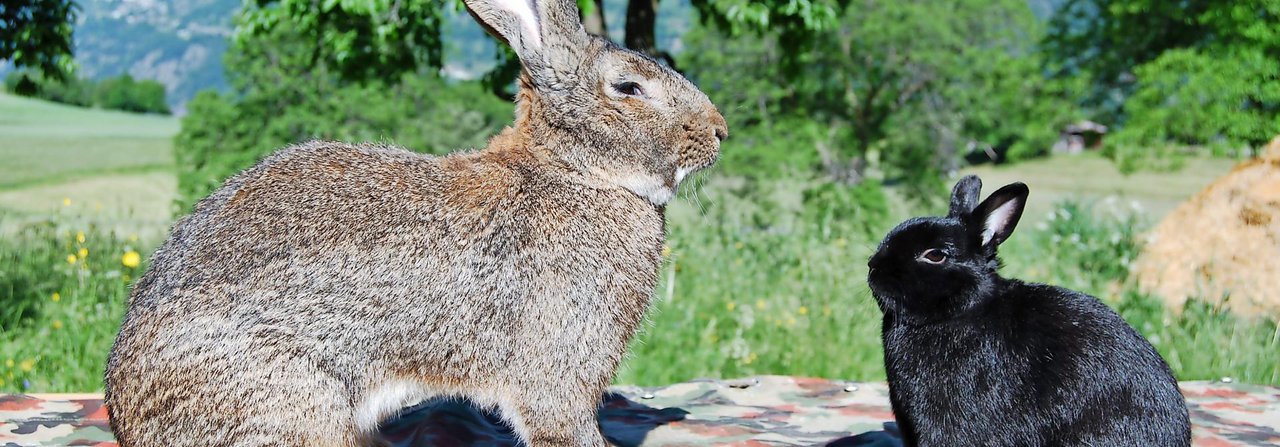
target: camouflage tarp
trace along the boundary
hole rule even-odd
[[[776,445],[899,446],[884,383],[855,383],[788,377],[764,377],[735,381],[702,380],[656,388],[616,387],[606,398],[600,414],[601,424],[608,438],[619,446]],[[1280,446],[1280,388],[1227,383],[1185,382],[1181,386],[1188,399],[1194,427],[1195,446]],[[113,446],[100,396],[88,395],[0,395],[0,446],[47,446],[58,445]],[[456,401],[440,401],[419,405],[384,426],[383,433],[395,446],[516,445],[510,433],[491,415]]]

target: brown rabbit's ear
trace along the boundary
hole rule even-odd
[[[968,175],[959,180],[953,188],[951,200],[950,204],[949,217],[962,217],[970,215],[974,210],[978,203],[982,185],[980,178],[974,175]]]
[[[576,72],[589,39],[579,19],[576,0],[463,0],[467,10],[489,33],[506,42],[512,47],[537,86],[556,89],[566,88],[576,82]]]

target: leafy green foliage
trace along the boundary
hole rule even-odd
[[[15,70],[7,74],[5,78],[5,90],[21,96],[34,97],[60,103],[85,107],[93,106],[93,91],[91,83],[83,80],[68,78],[62,80],[45,77],[32,70]]]
[[[1101,294],[1111,284],[1126,281],[1129,276],[1129,270],[1140,252],[1139,232],[1145,225],[1136,214],[1117,211],[1113,208],[1101,208],[1092,203],[1069,201],[1057,204],[1054,209],[1041,224],[1034,241],[1053,262],[1044,264],[1052,277],[1068,279],[1074,283],[1063,285]]]
[[[970,153],[990,154],[1000,161],[1046,154],[1060,127],[1076,115],[1068,100],[1075,84],[1049,81],[1042,76],[1033,45],[1040,31],[1025,3],[1015,0],[993,2],[971,0],[956,2],[760,2],[751,6],[728,2],[701,3],[714,29],[734,36],[730,40],[708,31],[691,34],[685,63],[691,77],[721,106],[737,134],[726,143],[726,163],[781,159],[794,167],[819,166],[830,179],[855,184],[877,170],[886,180],[903,185],[912,198],[927,199],[943,188],[939,174],[953,172]],[[732,146],[745,132],[747,141],[740,157]],[[788,32],[808,32],[800,41]],[[771,170],[773,166],[750,165],[752,169]]]
[[[169,114],[169,109],[165,101],[165,87],[157,81],[151,80],[144,80],[136,81],[129,75],[125,74],[118,77],[105,79],[97,84],[95,90],[95,103],[103,108],[136,112],[162,113]]]
[[[1252,0],[1229,2],[1206,0],[1167,2],[1152,0],[1070,0],[1053,19],[1043,46],[1049,57],[1046,63],[1061,75],[1087,79],[1090,85],[1084,105],[1093,108],[1097,118],[1111,124],[1123,124],[1109,153],[1125,169],[1167,166],[1172,154],[1171,146],[1205,146],[1218,153],[1245,153],[1239,148],[1258,147],[1280,131],[1280,30],[1280,0]]]
[[[175,154],[179,169],[178,204],[181,212],[221,184],[226,178],[285,145],[312,139],[390,142],[419,152],[440,153],[484,145],[487,138],[511,121],[511,105],[494,97],[476,82],[449,83],[434,74],[408,73],[392,78],[351,82],[322,62],[315,65],[307,52],[299,49],[308,45],[305,36],[282,24],[267,34],[236,42],[227,58],[230,81],[237,91],[234,95],[204,92],[191,101],[179,135],[175,138]]]
[[[1139,86],[1124,104],[1129,122],[1111,145],[1109,153],[1126,172],[1142,167],[1165,167],[1168,160],[1177,159],[1172,149],[1179,145],[1192,145],[1210,148],[1214,153],[1236,156],[1246,154],[1249,147],[1260,147],[1280,132],[1280,59],[1269,57],[1260,52],[1242,49],[1229,56],[1206,54],[1203,50],[1180,49],[1167,51],[1152,62],[1136,67]]]
[[[769,0],[763,1],[741,0],[691,0],[703,20],[732,35],[767,32],[777,37],[784,46],[791,49],[809,48],[813,35],[836,28],[842,21],[842,16],[850,4],[851,0]],[[784,58],[783,62],[788,72],[797,72],[801,67],[797,59]]]
[[[438,68],[442,63],[443,45],[441,35],[445,9],[456,7],[455,0],[410,1],[325,0],[252,0],[239,18],[234,45],[241,47],[272,35],[280,28],[287,27],[309,45],[294,48],[313,64],[324,63],[348,80],[393,79],[424,67]]]
[[[141,113],[169,114],[170,110],[167,104],[165,87],[157,81],[149,80],[134,80],[130,75],[126,74],[96,82],[88,79],[65,78],[61,79],[48,77],[28,70],[19,70],[7,74],[5,81],[6,89],[19,95],[35,97],[56,102],[84,107],[94,106],[107,109]]]
[[[9,60],[18,68],[28,67],[37,69],[53,77],[61,78],[71,71],[72,32],[77,16],[77,8],[73,0],[6,0],[0,7],[0,61]]]
[[[804,217],[807,221],[816,223],[823,234],[830,234],[832,228],[850,228],[855,231],[849,234],[862,239],[873,240],[881,235],[889,223],[890,211],[889,199],[882,186],[878,181],[868,180],[851,187],[839,183],[825,182],[803,190]]]

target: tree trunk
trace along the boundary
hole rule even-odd
[[[675,65],[674,57],[664,51],[659,50],[656,46],[656,16],[660,0],[629,0],[625,28],[625,38],[624,45],[628,48],[647,54],[658,59],[674,69]]]
[[[589,12],[583,9],[582,19],[584,27],[587,33],[605,38],[609,38],[604,5],[604,0],[593,0],[593,9]]]

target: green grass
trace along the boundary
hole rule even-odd
[[[122,317],[130,283],[142,272],[142,266],[129,267],[122,260],[131,251],[141,258],[147,250],[135,238],[114,236],[91,227],[78,227],[50,222],[26,226],[15,237],[0,240],[0,297],[6,305],[0,310],[0,392],[33,391],[60,392],[100,390],[105,357]]]
[[[172,202],[177,187],[173,169],[172,138],[178,129],[178,122],[174,117],[145,115],[75,107],[0,93],[0,159],[4,160],[0,173],[0,210],[6,217],[0,224],[0,235],[9,236],[22,224],[38,221],[49,215],[73,211],[81,225],[95,224],[125,234],[138,234],[148,240],[159,239],[172,219]]]
[[[1174,172],[1159,172],[1147,171],[1126,175],[1121,174],[1114,163],[1095,152],[1074,155],[1061,155],[1014,164],[997,166],[987,165],[966,169],[965,174],[977,174],[983,178],[986,191],[992,191],[1002,185],[1017,181],[1026,182],[1031,190],[1027,213],[1038,218],[1044,216],[1054,203],[1069,199],[1099,199],[1111,197],[1127,202],[1137,202],[1153,221],[1158,220],[1215,179],[1227,173],[1238,162],[1221,158],[1188,158],[1181,169]]]
[[[173,118],[73,107],[0,93],[0,184],[0,304],[0,391],[86,391],[99,389],[106,351],[121,320],[129,284],[141,269],[122,265],[121,256],[132,250],[143,256],[160,240],[172,219],[172,203],[176,188],[171,142],[179,123]]]
[[[106,137],[129,138],[168,138],[177,133],[179,125],[177,118],[169,116],[137,114],[125,112],[72,106],[12,95],[0,91],[0,135],[34,137]]]

